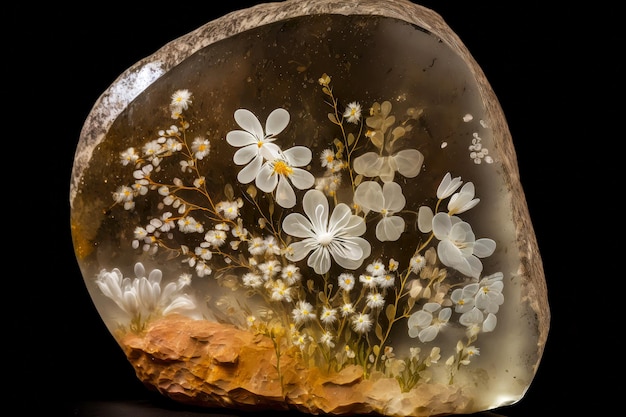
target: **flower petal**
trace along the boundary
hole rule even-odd
[[[239,182],[243,184],[247,184],[253,181],[257,176],[262,165],[262,159],[259,155],[251,160],[250,163],[243,168],[238,174],[237,178]]]
[[[437,254],[441,262],[445,265],[454,268],[458,264],[463,262],[463,256],[460,251],[458,247],[448,240],[441,240],[437,246]]]
[[[231,146],[240,147],[257,143],[258,140],[250,133],[246,131],[240,130],[235,130],[227,133],[226,138],[227,141]]]
[[[294,192],[291,186],[286,178],[282,174],[278,180],[278,185],[276,188],[276,196],[275,194],[276,201],[281,207],[288,208],[295,206],[296,202],[296,197]],[[260,177],[261,176],[257,177],[257,183]],[[271,177],[276,177],[276,174]]]
[[[312,153],[310,149],[306,147],[302,146],[295,146],[291,148],[284,151],[283,153],[289,162],[290,166],[299,167],[305,166],[311,162],[312,157]]]
[[[389,211],[396,213],[402,210],[406,204],[406,200],[402,192],[402,187],[397,183],[393,182],[385,183],[382,189],[382,193],[384,198],[384,207]]]
[[[322,191],[316,190],[308,190],[303,199],[303,210],[310,220],[315,232],[326,232],[328,225],[328,217],[329,211],[327,198]]]
[[[351,219],[352,213],[351,209],[344,203],[339,203],[334,209],[328,224],[328,229],[327,229],[329,233],[337,233],[343,231],[343,228],[349,223]]]
[[[441,240],[447,237],[450,231],[452,224],[451,217],[446,213],[437,213],[432,220],[432,229],[434,234],[437,239]]]
[[[307,264],[308,266],[313,268],[317,274],[324,274],[329,271],[331,264],[331,260],[329,252],[327,248],[323,246],[318,246],[313,252],[308,259]]]
[[[286,254],[287,259],[293,262],[296,262],[301,260],[308,255],[310,251],[318,247],[317,243],[314,239],[309,238],[302,241],[293,243],[290,245],[291,251]]]
[[[236,151],[233,157],[233,162],[238,165],[244,165],[250,162],[254,157],[258,155],[258,147],[254,144],[252,145],[248,145],[243,147]]]
[[[383,158],[379,158],[379,156],[374,152],[368,152],[356,158],[353,163],[353,167],[356,172],[366,177],[374,177],[378,176],[382,166],[384,162]]]
[[[438,329],[434,326],[429,326],[419,332],[418,336],[420,341],[424,343],[430,342],[430,341],[434,340],[438,333]]]
[[[392,157],[382,157],[380,167],[378,174],[381,180],[385,183],[392,182],[395,176],[396,169],[395,164],[391,158]]]
[[[431,233],[433,226],[433,216],[434,218],[433,212],[431,208],[427,206],[421,206],[418,211],[418,229],[423,233]]]
[[[250,111],[246,109],[237,109],[234,114],[234,118],[238,125],[251,134],[258,140],[262,139],[264,135],[262,127],[257,117]]]
[[[342,235],[355,236],[361,236],[366,230],[366,225],[364,220],[362,217],[355,215],[351,215],[348,223],[344,226]]]
[[[496,246],[496,242],[494,240],[485,238],[481,238],[474,242],[473,254],[480,258],[491,256],[495,250]]]
[[[354,203],[365,209],[380,212],[384,209],[384,200],[382,188],[376,181],[365,181],[358,186],[354,194]]]
[[[315,177],[309,172],[303,169],[299,168],[293,168],[293,172],[289,177],[293,185],[297,188],[301,190],[309,189],[313,186],[315,181]]]
[[[438,187],[436,195],[440,199],[444,199],[451,195],[451,194],[455,192],[462,183],[461,177],[456,177],[452,179],[450,172],[447,172]]]
[[[392,156],[394,166],[400,174],[408,178],[412,178],[418,175],[422,167],[424,157],[422,153],[415,149],[406,149],[399,152]]]
[[[376,236],[378,240],[382,242],[387,241],[395,241],[399,239],[400,235],[404,232],[405,226],[405,221],[401,217],[397,216],[393,216],[389,217],[386,217],[380,220],[376,228]]]
[[[262,166],[259,170],[256,179],[256,186],[261,190],[267,193],[273,192],[277,185],[278,181],[278,176],[274,172],[272,167],[270,163],[266,162]]]
[[[299,213],[292,213],[287,215],[283,221],[283,231],[292,236],[302,238],[314,237],[315,236],[312,230],[312,224],[306,217]]]
[[[341,239],[340,246],[335,244],[335,242],[330,246],[333,257],[338,264],[344,268],[354,270],[361,266],[363,262],[371,253],[371,247],[368,241],[359,237],[353,237],[349,238]]]
[[[265,160],[272,161],[277,158],[281,154],[281,150],[279,146],[273,143],[269,142],[269,140],[266,140],[260,144],[260,153]],[[257,143],[257,147],[259,146]]]
[[[281,108],[277,108],[271,112],[267,119],[265,129],[266,127],[266,134],[270,136],[276,135],[283,131],[288,124],[290,119],[290,116],[287,110]]]

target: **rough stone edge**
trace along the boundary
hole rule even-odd
[[[195,30],[168,43],[153,54],[139,61],[122,73],[98,99],[87,117],[81,132],[76,152],[70,187],[70,206],[73,207],[73,201],[84,170],[88,165],[92,153],[122,110],[148,86],[169,70],[200,49],[218,41],[259,26],[290,18],[309,14],[378,15],[400,19],[424,28],[442,39],[468,63],[477,81],[493,130],[501,133],[503,137],[496,144],[506,163],[502,164],[506,181],[513,195],[512,213],[517,228],[518,246],[521,256],[519,275],[532,279],[523,281],[524,301],[528,302],[535,313],[539,332],[538,343],[538,356],[534,371],[539,365],[547,339],[550,323],[550,314],[543,265],[520,180],[516,154],[506,120],[498,100],[483,71],[460,39],[437,12],[406,0],[387,0],[383,3],[379,0],[287,0],[283,2],[264,3],[227,14],[204,25]]]

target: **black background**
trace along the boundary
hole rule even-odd
[[[187,412],[148,392],[134,375],[134,371],[95,311],[74,257],[69,224],[69,186],[74,154],[82,126],[95,101],[124,70],[169,42],[230,11],[247,7],[257,2],[234,0],[218,4],[205,0],[200,7],[183,1],[164,5],[103,2],[80,6],[14,4],[5,9],[6,23],[16,23],[16,30],[5,34],[5,82],[9,93],[5,98],[5,140],[11,144],[13,165],[5,176],[5,209],[14,214],[4,219],[23,243],[7,243],[6,261],[19,267],[5,272],[6,322],[10,325],[5,344],[5,379],[11,388],[4,393],[9,402],[19,400],[24,415],[42,408],[42,415],[67,416],[126,415],[105,405],[128,401],[149,404],[145,416],[160,417],[168,410]],[[578,283],[584,267],[594,269],[594,255],[585,253],[592,231],[575,225],[586,220],[570,201],[581,198],[578,189],[589,189],[585,158],[593,159],[587,149],[599,146],[588,109],[595,106],[580,93],[590,88],[587,72],[595,63],[589,56],[599,52],[585,44],[589,39],[589,26],[580,10],[545,8],[547,2],[527,1],[486,2],[447,0],[417,2],[438,12],[462,40],[485,73],[504,110],[517,152],[521,179],[543,259],[552,316],[550,334],[536,378],[524,398],[515,405],[494,411],[500,416],[525,416],[579,413],[589,404],[590,394],[579,394],[595,385],[595,362],[609,362],[607,350],[590,340],[582,319],[587,302],[581,300],[584,291]],[[604,75],[616,80],[624,67],[616,62]],[[206,410],[235,416],[234,410]],[[607,109],[603,117],[612,118],[616,110]],[[595,38],[596,45],[611,37],[606,35]]]

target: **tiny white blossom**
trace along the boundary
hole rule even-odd
[[[378,260],[366,266],[366,271],[370,273],[372,275],[376,277],[384,275],[386,272],[384,264],[379,260]]]
[[[376,309],[381,307],[384,305],[385,301],[381,294],[379,293],[369,293],[366,298],[366,303],[368,307],[372,309]]]
[[[337,320],[337,311],[334,309],[324,306],[322,312],[320,316],[320,320],[323,324],[328,325],[332,324],[333,323]]]
[[[362,110],[361,106],[357,101],[349,103],[344,112],[343,117],[346,118],[349,123],[357,124],[361,117]]]
[[[171,101],[170,105],[176,108],[179,108],[183,110],[187,110],[189,105],[193,102],[191,101],[192,94],[187,89],[181,89],[174,92],[171,97]]]
[[[338,285],[345,291],[350,291],[354,286],[355,282],[355,278],[353,274],[349,273],[343,273],[339,275],[338,280]]]
[[[320,338],[319,342],[323,345],[331,348],[335,346],[335,343],[333,342],[334,336],[328,332],[323,332]]]
[[[410,259],[409,266],[411,270],[413,273],[417,273],[425,266],[426,262],[425,258],[421,255],[420,254],[416,254]]]
[[[256,288],[260,287],[263,283],[263,281],[260,275],[253,273],[247,273],[242,276],[243,285],[247,287]]]
[[[342,317],[347,317],[354,313],[355,311],[354,307],[353,307],[352,303],[346,303],[341,306],[341,313]]]
[[[139,155],[133,147],[131,147],[120,153],[120,158],[122,165],[126,166],[129,164],[134,163],[139,159]]]
[[[282,268],[281,276],[289,285],[293,285],[301,280],[301,274],[298,267],[293,264],[289,264]]]
[[[365,333],[369,332],[373,324],[372,320],[368,314],[364,313],[360,313],[353,317],[352,322],[352,326],[354,331],[358,333]]]
[[[210,144],[209,140],[201,137],[196,137],[193,141],[191,146],[191,150],[192,150],[196,159],[200,160],[209,154],[210,150]]]
[[[311,304],[305,301],[299,301],[296,306],[297,307],[293,309],[292,313],[295,323],[297,324],[309,321],[316,317]]]

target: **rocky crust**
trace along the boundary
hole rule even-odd
[[[120,342],[139,379],[147,386],[180,403],[210,408],[221,407],[237,408],[243,410],[282,410],[291,409],[313,414],[376,414],[390,416],[430,416],[473,412],[470,399],[457,387],[431,383],[419,385],[408,392],[402,392],[396,380],[379,375],[364,379],[362,367],[350,366],[339,372],[328,373],[318,368],[305,368],[298,359],[298,350],[294,348],[281,353],[279,375],[276,353],[273,342],[269,337],[239,329],[231,325],[192,319],[179,315],[172,315],[153,322],[142,335],[128,333],[121,338]]]

